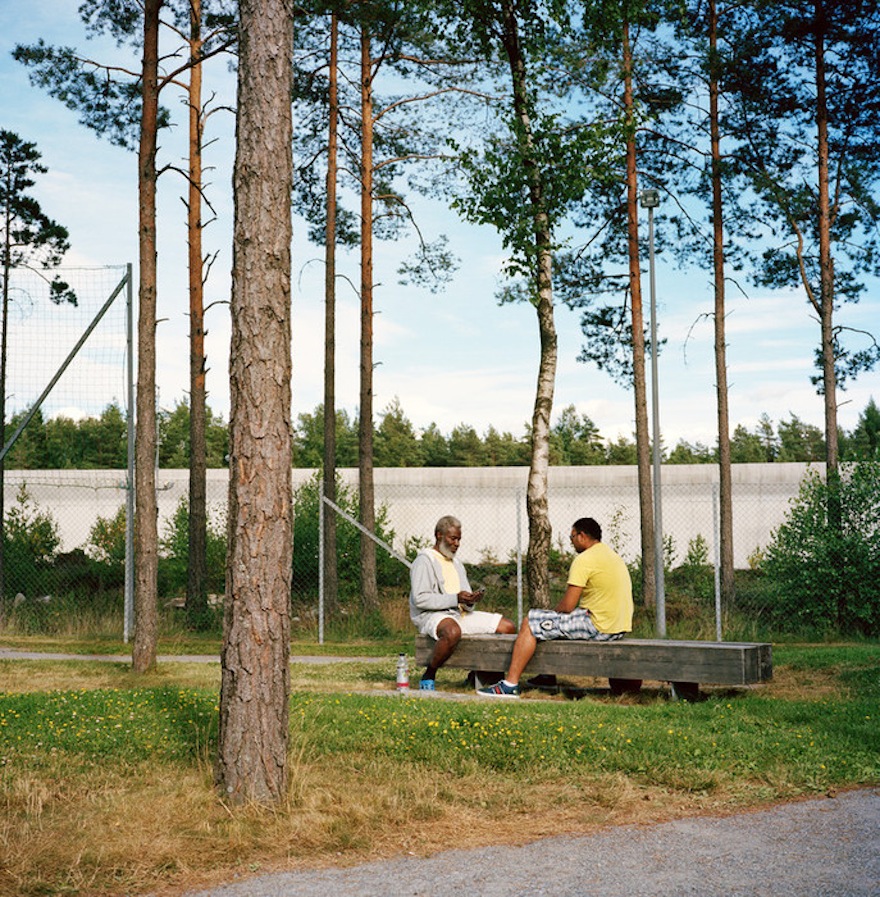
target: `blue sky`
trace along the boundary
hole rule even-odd
[[[493,231],[464,224],[440,204],[420,201],[422,228],[445,233],[462,266],[449,287],[437,295],[397,284],[396,267],[412,247],[406,243],[377,243],[374,406],[377,416],[396,397],[417,429],[435,422],[444,433],[463,422],[483,433],[489,426],[521,436],[532,412],[538,359],[538,332],[535,312],[528,306],[498,306],[495,299],[505,253]],[[136,156],[99,139],[77,122],[76,115],[29,83],[27,71],[9,55],[16,43],[46,42],[74,46],[91,56],[138,65],[131,52],[108,42],[87,41],[72,0],[0,0],[0,126],[36,144],[49,170],[33,189],[45,212],[70,230],[72,247],[66,265],[137,264]],[[776,422],[793,415],[822,428],[823,406],[809,379],[820,328],[801,294],[750,290],[748,297],[729,291],[727,324],[731,422],[753,428],[763,412]],[[668,341],[659,359],[660,417],[664,442],[669,448],[680,440],[715,444],[715,413],[713,334],[711,282],[706,274],[657,257],[657,304],[660,335]],[[188,377],[185,209],[180,199],[184,186],[181,177],[167,172],[160,180],[159,232],[159,403],[167,408],[186,395]],[[555,401],[556,414],[569,404],[590,417],[606,439],[633,435],[633,396],[591,365],[576,361],[582,343],[576,314],[558,306],[559,362]],[[304,227],[298,226],[294,244],[293,365],[294,414],[313,411],[323,394],[323,274],[319,249],[304,241]],[[207,194],[218,216],[205,232],[205,252],[218,252],[207,287],[206,303],[228,300],[231,233],[232,116],[221,112],[210,119],[205,163],[213,166]],[[359,309],[353,290],[341,281],[338,294],[337,403],[353,414],[358,404]],[[228,305],[218,303],[207,312],[208,402],[215,412],[228,416]],[[851,430],[871,396],[880,401],[880,372],[862,376],[841,396],[840,425]],[[859,304],[844,309],[837,320],[854,328],[878,330],[880,301],[876,285]],[[162,136],[162,162],[183,165],[186,133],[183,125]],[[206,74],[206,88],[228,99],[235,83],[219,61]],[[340,267],[357,282],[356,257],[342,259]],[[169,93],[163,101],[177,116],[184,112],[178,97]],[[648,300],[647,245],[643,289]]]

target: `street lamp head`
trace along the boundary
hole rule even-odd
[[[659,190],[652,188],[642,189],[640,196],[640,200],[642,208],[654,208],[658,206],[660,201],[659,196]]]

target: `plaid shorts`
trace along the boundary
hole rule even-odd
[[[622,638],[624,633],[609,634],[600,632],[594,624],[588,612],[581,608],[576,608],[570,613],[562,613],[552,610],[533,608],[528,613],[529,627],[534,637],[539,641],[561,639],[580,640],[613,641]]]

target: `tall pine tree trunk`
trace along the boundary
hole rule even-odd
[[[329,114],[325,247],[325,342],[324,365],[324,430],[323,491],[326,498],[336,503],[336,434],[335,379],[336,231],[337,199],[338,118],[338,16],[332,12],[329,70]],[[323,580],[325,607],[332,610],[338,602],[337,534],[337,514],[329,507],[324,507],[324,558]]]
[[[635,130],[632,85],[632,60],[628,21],[623,24],[624,111],[627,124],[626,149],[626,166],[628,241],[632,326],[633,380],[635,407],[636,441],[642,558],[642,593],[645,604],[652,607],[655,603],[656,585],[654,569],[655,541],[653,510],[651,466],[651,451],[647,409],[644,324],[641,287],[638,228],[638,199]]]
[[[375,505],[373,463],[373,255],[372,218],[373,180],[373,115],[371,43],[369,33],[365,25],[361,32],[361,310],[359,442],[359,498],[360,522],[370,532],[375,532]],[[376,612],[379,607],[375,542],[361,532],[360,539],[360,568],[362,605],[366,613]]]
[[[729,397],[727,379],[725,311],[725,270],[722,183],[722,165],[720,145],[719,98],[717,51],[718,14],[715,0],[709,0],[710,82],[709,86],[713,231],[714,311],[714,337],[719,457],[720,567],[721,597],[725,607],[730,607],[735,597],[735,580],[734,576],[731,454],[729,416]]]
[[[156,162],[158,103],[158,45],[160,0],[145,0],[142,81],[142,107],[138,156],[139,178],[139,291],[137,405],[135,460],[136,465],[135,488],[137,510],[135,534],[135,618],[132,660],[134,672],[143,673],[155,666],[158,636],[158,599],[157,594],[158,548],[157,504],[155,466],[157,438],[156,423],[156,312],[157,308],[156,191]]]
[[[509,0],[502,3],[503,25],[503,41],[511,72],[515,116],[519,129],[519,153],[527,173],[531,216],[533,220],[536,264],[536,305],[540,337],[540,359],[532,421],[531,456],[527,490],[527,511],[529,526],[529,539],[527,561],[527,582],[530,604],[539,607],[549,607],[550,600],[548,564],[552,539],[548,502],[549,439],[557,360],[557,340],[553,310],[551,233],[544,192],[543,178],[533,133],[528,98],[528,87],[525,60],[521,47],[515,4]]]
[[[818,184],[818,219],[820,275],[820,292],[818,312],[821,323],[821,342],[825,419],[826,459],[828,474],[837,477],[839,467],[834,331],[833,322],[834,288],[834,271],[831,247],[831,204],[829,182],[829,159],[828,114],[826,90],[826,66],[824,48],[824,18],[823,3],[815,2],[815,57]]]
[[[292,121],[291,117],[293,0],[240,0],[240,44],[234,188],[235,203],[230,364],[230,452],[229,539],[216,781],[223,797],[236,803],[274,803],[285,797],[288,773],[290,594],[292,562],[291,393],[291,326],[290,281],[291,259]]]
[[[186,600],[186,614],[190,626],[199,629],[206,627],[208,618],[206,575],[207,512],[206,503],[206,379],[204,337],[204,278],[202,248],[202,141],[203,123],[201,103],[202,72],[201,57],[201,0],[190,0],[190,78],[188,94],[189,116],[189,181],[187,210],[190,335],[190,446],[187,591]]]
[[[826,472],[829,530],[836,536],[842,531],[842,519],[840,484],[835,344],[833,319],[835,282],[831,240],[831,220],[832,216],[829,180],[829,148],[825,45],[826,22],[823,2],[815,0],[814,12],[817,151],[818,171],[818,214],[820,289],[817,312],[821,322],[821,347],[826,453]],[[847,579],[843,560],[836,546],[832,552],[832,560],[838,572],[837,605],[837,625],[842,631],[849,623]]]

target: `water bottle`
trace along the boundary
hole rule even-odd
[[[398,657],[396,675],[396,687],[398,691],[403,691],[408,690],[409,686],[408,667],[407,658],[405,654],[401,653]]]

